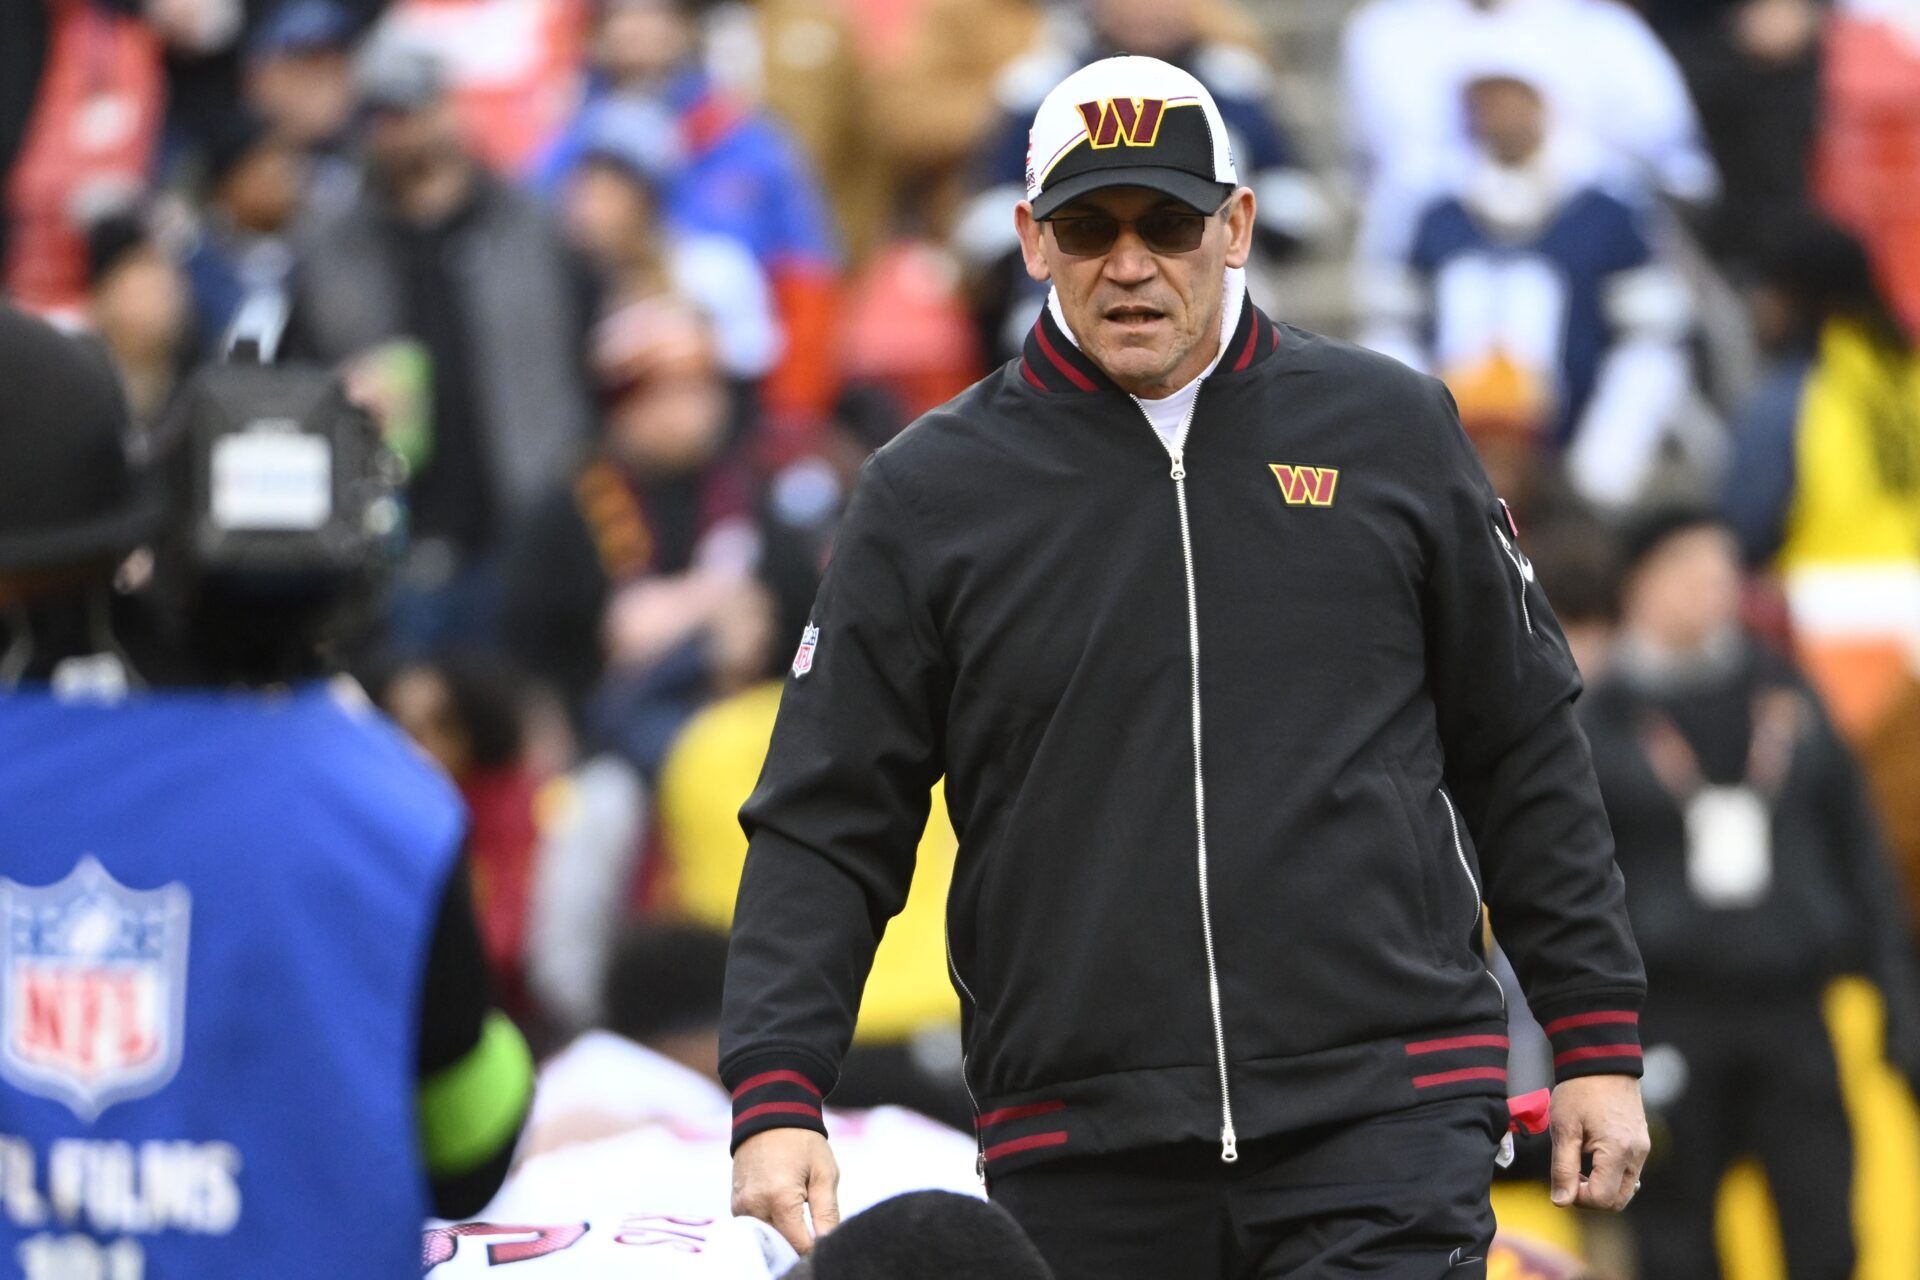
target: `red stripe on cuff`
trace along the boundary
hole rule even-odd
[[[799,1102],[769,1102],[745,1109],[736,1116],[733,1123],[736,1128],[750,1120],[769,1114],[792,1114],[809,1116],[815,1119],[821,1119],[821,1109]]]
[[[986,1148],[983,1154],[986,1160],[990,1161],[1028,1150],[1063,1145],[1069,1140],[1066,1131],[1051,1131],[1010,1140]]]
[[[1417,1089],[1473,1080],[1491,1080],[1503,1082],[1507,1079],[1507,1069],[1498,1067],[1473,1067],[1413,1077],[1412,1084]]]
[[[1546,1035],[1552,1036],[1564,1031],[1588,1026],[1606,1024],[1638,1024],[1639,1014],[1633,1011],[1600,1011],[1562,1017],[1545,1024],[1542,1029]]]
[[[1041,350],[1071,383],[1083,391],[1090,392],[1096,390],[1095,384],[1083,374],[1064,359],[1053,346],[1045,334],[1043,317],[1041,324],[1036,327],[1036,334]]]
[[[1405,1047],[1405,1053],[1415,1055],[1459,1049],[1480,1048],[1496,1048],[1505,1049],[1509,1047],[1508,1036],[1487,1034],[1462,1036],[1409,1043]]]
[[[762,1087],[778,1083],[790,1083],[800,1086],[816,1097],[823,1097],[822,1090],[801,1073],[791,1070],[775,1070],[750,1077],[733,1090],[730,1098],[737,1100],[747,1093]]]
[[[1015,1120],[1065,1110],[1066,1104],[1062,1101],[1052,1100],[1000,1109],[982,1114],[977,1119],[977,1127],[983,1129]]]
[[[1644,1055],[1641,1046],[1633,1043],[1624,1043],[1583,1047],[1569,1050],[1556,1054],[1553,1061],[1555,1067],[1578,1061],[1600,1058],[1621,1057],[1640,1058]]]

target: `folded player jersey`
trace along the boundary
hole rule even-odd
[[[423,1240],[423,1261],[430,1280],[500,1274],[507,1280],[563,1280],[567,1277],[643,1278],[647,1280],[764,1280],[782,1275],[796,1256],[770,1227],[731,1217],[730,1098],[713,1082],[631,1042],[599,1032],[586,1034],[551,1060],[541,1074],[524,1148],[533,1151],[477,1222],[432,1227]],[[974,1144],[968,1137],[907,1110],[881,1107],[871,1111],[832,1111],[843,1217],[910,1190],[940,1189],[978,1196],[983,1191],[974,1171]]]
[[[644,1278],[648,1280],[775,1280],[796,1261],[796,1254],[773,1229],[755,1220],[638,1213],[617,1218],[537,1226],[474,1223],[428,1229],[423,1240],[423,1261],[430,1280],[495,1274],[494,1267],[518,1266],[509,1276],[538,1280],[560,1280],[565,1277]]]

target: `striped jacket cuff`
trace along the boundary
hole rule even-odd
[[[1555,1082],[1589,1075],[1612,1074],[1639,1077],[1642,1073],[1642,1049],[1640,1041],[1638,999],[1624,999],[1618,993],[1554,1004],[1539,1014],[1541,1025],[1552,1046]]]
[[[826,1135],[822,1100],[833,1082],[823,1079],[818,1065],[806,1056],[777,1053],[754,1056],[732,1066],[724,1078],[732,1097],[733,1121],[730,1149],[736,1149],[744,1140],[768,1129],[787,1127],[805,1128]]]

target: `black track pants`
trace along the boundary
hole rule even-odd
[[[1060,1280],[1343,1280],[1480,1280],[1496,1227],[1488,1197],[1496,1148],[1509,1118],[1503,1098],[1470,1097],[1437,1101],[1366,1120],[1241,1144],[1237,1164],[1222,1164],[1216,1144],[1190,1144],[1060,1160],[993,1177],[989,1194],[1022,1224]]]
[[[1716,1192],[1729,1165],[1742,1154],[1756,1155],[1764,1168],[1777,1209],[1789,1280],[1843,1280],[1853,1274],[1855,1254],[1851,1215],[1852,1145],[1833,1049],[1816,991],[1769,1000],[1649,1001],[1642,1022],[1643,1041],[1663,1054],[1677,1052],[1684,1067],[1684,1089],[1665,1107],[1652,1159],[1643,1174],[1645,1187],[1628,1212],[1638,1240],[1642,1280],[1715,1280],[1720,1274],[1714,1230]]]

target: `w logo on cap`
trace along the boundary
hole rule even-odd
[[[1080,103],[1077,109],[1086,125],[1090,143],[1094,149],[1106,149],[1121,145],[1129,147],[1151,147],[1155,144],[1166,105],[1164,98],[1110,98]]]

